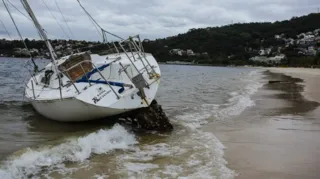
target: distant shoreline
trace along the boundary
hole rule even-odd
[[[226,65],[208,64],[198,64],[200,63],[194,64],[177,64],[171,63],[169,64],[165,62],[158,62],[159,64],[164,65],[172,65],[189,66],[201,66],[218,67],[234,67],[255,68],[282,68],[287,69],[285,68],[290,68],[299,69],[297,68],[306,69],[319,69],[320,67],[294,67],[290,66],[286,67],[280,66],[268,67],[260,66],[242,65]],[[2,56],[0,59],[1,61],[1,58],[20,59],[25,59],[27,60],[31,58],[29,57],[8,57]],[[44,60],[49,60],[48,58],[40,57],[42,58],[36,57],[33,59]]]

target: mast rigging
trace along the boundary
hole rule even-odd
[[[57,7],[65,23],[73,39],[75,39],[73,34],[64,16],[57,2],[56,1],[57,0],[54,0],[55,2],[55,4]]]
[[[42,0],[42,2],[43,2],[50,13],[51,15],[59,26],[60,28],[69,40],[70,39],[71,39],[62,26],[58,21],[54,15],[49,7],[45,2],[45,0]]]
[[[1,19],[0,20],[0,21],[3,27],[11,40],[12,40],[11,36],[9,32]]]
[[[23,43],[23,44],[27,50],[31,60],[32,60],[32,62],[34,66],[34,71],[37,72],[38,72],[38,67],[35,62],[31,54],[29,49],[26,44],[18,28],[12,15],[8,6],[5,1],[6,0],[2,0],[5,7],[13,23],[20,38]]]
[[[89,18],[95,25],[96,29],[97,28],[96,26],[98,26],[102,32],[103,33],[107,33],[122,40],[125,40],[119,36],[108,31],[102,28],[90,14],[82,5],[80,2],[80,0],[77,0],[81,8],[82,8]],[[99,32],[100,36],[101,34],[104,40],[105,38],[105,36]]]

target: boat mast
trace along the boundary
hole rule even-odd
[[[52,61],[54,65],[56,65],[55,62],[57,56],[56,55],[53,48],[52,47],[51,43],[50,43],[48,38],[47,35],[42,27],[35,16],[30,6],[27,1],[28,0],[21,0],[22,3],[24,7],[28,13],[36,27],[41,37],[44,41],[46,45],[49,50],[50,55],[53,61]]]
[[[59,80],[59,84],[60,94],[61,99],[62,99],[61,86],[62,86],[61,82],[61,78],[59,74],[58,75],[58,70],[56,62],[56,57],[57,57],[47,36],[47,35],[37,19],[34,14],[30,6],[27,1],[28,0],[21,0],[21,2],[31,18],[38,31],[40,36],[44,41],[49,51],[51,58],[52,63],[54,67],[53,71],[56,73]]]

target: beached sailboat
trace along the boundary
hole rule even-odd
[[[104,38],[107,33],[121,39],[117,42],[107,43],[112,47],[99,54],[94,54],[87,51],[75,53],[71,55],[57,58],[45,32],[38,21],[27,1],[28,0],[21,0],[24,7],[30,16],[41,37],[49,50],[51,58],[51,62],[42,70],[35,72],[27,83],[25,90],[25,97],[31,101],[31,103],[37,112],[48,118],[59,121],[69,121],[67,122],[92,120],[123,113],[132,110],[144,107],[148,107],[155,98],[159,85],[161,72],[158,64],[152,54],[145,53],[141,42],[139,36],[130,37],[127,39],[123,39],[101,28],[79,2],[80,5],[90,18],[99,26]]]

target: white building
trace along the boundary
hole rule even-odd
[[[39,54],[39,53],[38,49],[32,48],[34,49],[30,49],[30,53],[35,53]]]
[[[194,56],[195,55],[193,51],[194,50],[188,49],[187,51],[187,55],[190,56]]]
[[[61,45],[57,45],[56,47],[55,45],[55,50],[59,50],[63,48],[63,46]]]
[[[284,54],[281,54],[273,57],[268,57],[270,58],[263,56],[256,56],[249,59],[249,60],[254,61],[256,61],[270,64],[273,63],[280,63],[283,58],[284,60],[285,56]]]
[[[275,35],[275,39],[281,39],[281,36],[279,35]]]
[[[265,48],[267,49],[262,49],[259,51],[259,55],[262,56],[269,55],[271,52],[271,48]]]
[[[304,33],[302,33],[296,36],[299,38],[303,38],[307,35]]]
[[[312,32],[307,32],[306,35],[312,35],[314,33]]]
[[[173,49],[168,52],[172,55],[177,55],[182,56],[184,51],[180,49]]]
[[[283,54],[281,54],[273,57],[269,57],[268,60],[276,63],[280,63],[281,61],[281,60],[285,59],[286,56]]]

